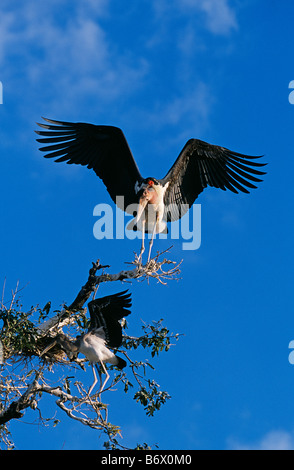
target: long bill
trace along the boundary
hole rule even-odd
[[[40,357],[46,353],[57,344],[57,340],[56,339],[54,340],[41,352]]]
[[[138,208],[138,210],[135,221],[136,223],[140,220],[145,209],[149,201],[149,198],[145,196],[142,196],[139,201]]]

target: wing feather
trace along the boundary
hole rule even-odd
[[[197,139],[190,139],[185,145],[174,164],[166,175],[160,182],[164,185],[169,182],[164,198],[165,205],[170,210],[166,210],[164,218],[168,221],[176,220],[182,216],[194,202],[202,191],[208,186],[219,188],[223,190],[229,190],[235,193],[241,192],[246,193],[250,193],[248,189],[254,189],[258,186],[252,183],[258,183],[263,180],[258,177],[266,174],[259,169],[266,164],[254,161],[262,156],[254,156],[244,155],[219,146],[213,145]],[[171,210],[171,206],[176,203],[178,206],[186,204],[186,209],[182,211],[178,210]]]
[[[127,290],[126,290],[119,293],[90,301],[88,305],[90,316],[90,326],[89,331],[102,327],[104,331],[107,344],[111,347],[120,347],[122,340],[122,327],[118,321],[127,316],[131,313],[129,309],[131,306],[131,294],[127,294]]]
[[[66,162],[69,164],[79,164],[94,170],[98,177],[102,179],[113,201],[116,202],[117,196],[124,196],[124,204],[119,203],[119,207],[124,210],[130,205],[137,202],[135,190],[135,184],[142,181],[142,177],[130,150],[124,134],[119,128],[112,126],[102,126],[84,123],[74,123],[63,121],[56,121],[43,118],[47,123],[38,123],[42,130],[34,131],[42,137],[36,140],[42,144],[50,144],[40,147],[40,150],[45,153],[45,158],[54,158],[56,162]]]

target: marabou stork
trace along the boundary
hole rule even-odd
[[[99,393],[101,393],[110,377],[104,363],[107,362],[115,366],[119,369],[123,369],[127,363],[113,352],[108,348],[119,348],[122,342],[122,327],[119,321],[130,314],[131,300],[131,294],[127,294],[127,290],[119,293],[103,297],[89,302],[88,307],[90,314],[90,325],[88,331],[82,335],[78,335],[74,341],[70,340],[64,333],[58,333],[50,344],[42,351],[41,356],[57,344],[67,354],[70,360],[72,360],[77,357],[78,353],[84,354],[91,365],[94,377],[94,381],[88,392],[88,397],[97,383],[97,377],[95,371],[95,366],[98,372],[100,380],[100,389]],[[106,376],[102,385],[101,374],[98,364],[99,362]]]
[[[113,201],[123,210],[133,215],[135,203],[137,207],[137,216],[129,223],[127,228],[142,231],[142,246],[140,256],[140,260],[144,250],[144,233],[152,233],[149,250],[148,262],[150,258],[151,248],[155,233],[167,232],[166,223],[177,220],[185,214],[199,195],[208,186],[237,192],[249,193],[249,189],[257,188],[254,183],[262,182],[259,176],[266,174],[258,169],[266,164],[255,161],[262,156],[250,156],[241,154],[220,146],[213,145],[197,139],[188,140],[178,157],[164,178],[158,179],[153,177],[143,178],[133,157],[125,137],[121,129],[111,126],[50,120],[43,118],[48,124],[37,124],[45,130],[34,131],[42,137],[36,140],[42,144],[50,144],[40,148],[46,158],[56,158],[55,162],[65,162],[69,164],[79,164],[94,170],[98,177],[102,179]]]

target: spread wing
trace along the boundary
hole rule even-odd
[[[266,164],[257,162],[255,160],[262,157],[244,155],[219,146],[213,145],[197,139],[191,139],[185,145],[176,161],[167,174],[161,181],[164,186],[167,182],[169,184],[165,193],[164,202],[166,207],[165,218],[168,221],[178,220],[191,206],[202,191],[208,186],[210,186],[224,190],[229,190],[235,193],[242,192],[249,193],[249,189],[258,187],[254,184],[262,181],[259,176],[266,174],[258,169]]]
[[[105,333],[106,340],[109,346],[115,348],[120,346],[122,341],[122,327],[118,321],[127,316],[131,313],[129,309],[131,306],[131,294],[127,294],[127,290],[126,290],[119,293],[91,301],[88,305],[90,316],[90,326],[89,331],[102,327]]]
[[[135,187],[136,182],[141,182],[142,178],[122,130],[116,127],[110,126],[96,125],[84,123],[75,123],[60,121],[56,121],[43,118],[48,124],[38,124],[43,130],[35,132],[42,137],[37,139],[40,144],[49,144],[40,148],[40,150],[45,153],[45,158],[56,158],[55,162],[65,162],[69,164],[79,164],[94,170],[98,177],[102,179],[113,201],[116,202],[116,196],[124,196],[124,202],[118,202],[118,206],[124,211],[128,205],[137,202]]]

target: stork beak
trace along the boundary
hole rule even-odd
[[[145,187],[144,191],[141,197],[140,197],[137,209],[137,213],[134,219],[131,220],[127,226],[128,231],[129,230],[137,230],[137,225],[140,220],[145,209],[148,203],[152,198],[153,196],[152,191],[148,191],[151,187],[150,185]]]
[[[139,221],[143,213],[145,208],[148,203],[149,199],[148,195],[144,194],[143,195],[139,201],[138,210],[136,218],[136,221]]]
[[[57,344],[57,340],[54,340],[41,352],[40,357],[50,350],[52,348]]]

